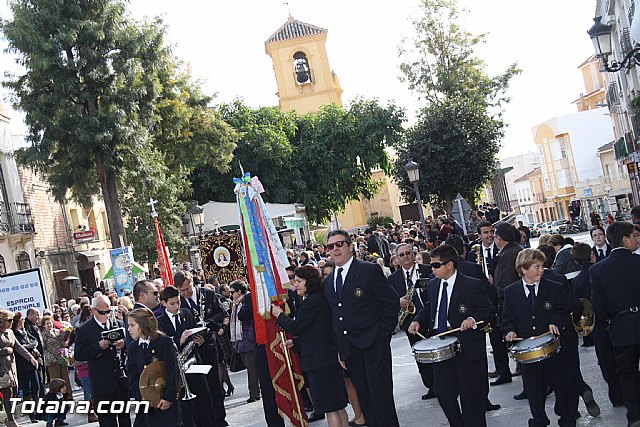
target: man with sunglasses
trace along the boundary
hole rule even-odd
[[[345,230],[333,230],[328,235],[327,248],[335,265],[334,272],[323,281],[324,292],[330,305],[334,331],[337,337],[340,363],[346,368],[355,386],[368,425],[374,427],[393,427],[399,425],[394,401],[390,339],[391,334],[395,329],[400,306],[398,295],[385,277],[381,268],[376,264],[363,262],[354,258],[352,240]]]
[[[427,297],[424,308],[418,312],[408,329],[408,333],[415,334],[421,329],[425,335],[434,336],[458,327],[461,331],[448,336],[455,336],[460,344],[461,350],[453,358],[433,364],[435,392],[439,402],[451,426],[486,426],[485,412],[486,394],[486,356],[485,333],[477,324],[481,321],[487,323],[493,318],[494,310],[481,281],[464,275],[457,270],[459,255],[455,248],[445,244],[434,249],[431,254],[431,269],[436,278],[429,281],[427,285]],[[459,395],[462,411],[458,402]]]
[[[76,334],[74,356],[77,361],[87,361],[91,380],[92,398],[96,407],[102,402],[120,401],[125,402],[129,400],[128,383],[127,379],[121,377],[121,370],[120,361],[116,355],[118,349],[122,350],[125,346],[124,340],[120,340],[113,343],[102,338],[102,332],[125,326],[121,320],[111,320],[111,311],[110,300],[105,295],[100,295],[92,299],[93,320],[88,320],[75,330]],[[101,427],[131,427],[131,420],[129,414],[112,415],[98,412],[98,418]]]
[[[158,292],[155,284],[149,280],[139,280],[134,286],[133,291],[133,295],[135,303],[133,309],[142,308],[147,308],[154,312],[157,310],[159,303],[159,292]]]
[[[410,245],[401,242],[396,249],[396,253],[401,262],[401,267],[391,274],[388,279],[396,292],[400,296],[399,301],[401,309],[406,310],[410,302],[414,305],[417,312],[423,308],[427,296],[422,287],[431,274],[431,267],[427,264],[417,264],[415,260],[415,253]],[[431,365],[416,362],[423,384],[427,389],[427,393],[422,396],[422,400],[426,400],[436,397],[433,388],[433,369]],[[400,326],[402,330],[406,332],[414,317],[414,315],[409,314]],[[421,338],[414,334],[406,334],[411,347]],[[407,297],[407,291],[413,287],[413,296],[411,302]]]

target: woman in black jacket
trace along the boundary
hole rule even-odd
[[[286,331],[296,336],[295,341],[295,348],[300,354],[302,371],[306,373],[309,383],[315,413],[326,413],[329,427],[345,427],[349,425],[347,414],[345,409],[347,402],[347,396],[344,384],[344,374],[338,362],[337,345],[331,323],[330,308],[324,296],[320,274],[316,268],[308,265],[296,268],[293,283],[295,291],[303,300],[294,319],[287,317],[279,306],[272,305],[272,314],[277,317],[277,324]],[[290,347],[294,346],[294,341],[288,340],[286,344]]]

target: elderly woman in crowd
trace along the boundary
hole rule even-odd
[[[50,378],[62,378],[66,383],[68,396],[71,397],[71,384],[69,378],[68,365],[67,360],[64,354],[68,345],[67,340],[68,334],[60,331],[54,328],[53,319],[51,316],[44,316],[41,320],[41,327],[44,350],[44,363],[47,368]]]
[[[10,398],[17,397],[18,376],[14,352],[28,360],[32,366],[37,367],[39,362],[18,342],[11,328],[12,322],[15,314],[7,310],[0,310],[0,391],[5,402],[9,402]],[[11,410],[11,404],[5,404],[4,408],[7,416],[6,427],[18,427]]]
[[[19,389],[21,390],[24,401],[31,400],[37,401],[40,387],[37,369],[31,364],[30,359],[26,358],[19,354],[16,354],[16,363]],[[22,318],[22,313],[16,312],[14,318],[12,325],[12,330],[18,342],[35,358],[42,362],[40,355],[37,349],[38,341],[33,337],[28,334],[24,327],[24,321]],[[37,422],[36,418],[34,413],[30,413],[29,417],[32,423]]]

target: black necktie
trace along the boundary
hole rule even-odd
[[[599,249],[599,260],[603,260],[605,257],[603,250],[604,249]]]
[[[491,252],[491,248],[486,248],[487,256],[486,255],[487,263],[488,265],[491,262],[492,258]]]
[[[411,276],[411,274],[408,270],[406,273],[407,289],[413,286],[413,282]]]
[[[148,346],[148,344],[147,343],[143,343],[142,342],[141,347],[143,351],[147,350]]]
[[[343,284],[343,280],[342,276],[343,268],[339,267],[341,268],[338,268],[335,286],[335,290],[337,295],[341,298],[342,296]]]
[[[442,282],[442,288],[443,286],[441,297],[438,314],[438,326],[436,332],[441,333],[447,331],[447,324],[448,302],[448,297],[447,286],[448,286],[447,282]]]
[[[535,285],[526,285],[526,286],[529,291],[528,300],[530,304],[532,311],[534,308],[536,299],[535,290]]]
[[[198,312],[199,313],[198,307],[196,303],[190,298],[188,298],[189,305],[191,306],[192,311]]]

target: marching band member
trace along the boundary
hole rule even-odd
[[[539,335],[548,331],[559,337],[562,330],[571,325],[570,314],[571,307],[562,287],[543,278],[545,255],[537,249],[524,249],[516,257],[515,268],[522,278],[504,289],[504,306],[502,312],[502,331],[506,342],[512,342],[519,338],[527,338]],[[547,426],[551,423],[544,411],[548,385],[552,387],[556,394],[555,411],[560,417],[559,426],[575,426],[576,411],[569,408],[577,404],[578,395],[570,396],[560,381],[564,367],[561,366],[563,359],[558,353],[536,363],[522,363],[522,377],[525,391],[533,418],[529,419],[529,427]]]
[[[128,385],[122,371],[121,361],[118,357],[117,350],[125,347],[124,339],[112,343],[102,337],[102,332],[124,326],[121,320],[110,320],[111,308],[109,298],[104,295],[99,295],[92,300],[93,320],[88,320],[76,329],[74,356],[77,361],[87,361],[91,380],[92,397],[97,408],[102,401],[110,402],[115,401],[125,401],[129,400]],[[116,415],[98,413],[100,426],[118,427],[130,427],[132,422],[128,413]]]
[[[455,249],[459,256],[457,271],[466,276],[480,280],[482,283],[482,288],[488,295],[491,301],[491,290],[496,291],[489,283],[479,264],[464,260],[466,256],[463,238],[458,235],[450,235],[445,241],[446,244],[451,246]],[[487,375],[483,384],[485,388],[486,398],[486,411],[491,411],[500,409],[501,405],[491,403],[489,396],[488,363],[486,356],[484,360],[485,364],[484,370]],[[495,307],[492,300],[493,315],[490,321],[491,324],[495,324],[495,318],[496,314]]]
[[[173,339],[176,346],[181,352],[190,341],[194,341],[196,346],[203,345],[204,339],[200,334],[192,335],[188,330],[197,327],[196,323],[190,311],[186,309],[180,309],[180,298],[179,293],[175,287],[169,286],[164,289],[161,294],[161,302],[165,309],[163,314],[157,318],[158,323],[160,330]],[[183,427],[188,427],[196,425],[202,426],[206,425],[206,421],[200,421],[200,412],[213,413],[211,398],[206,379],[203,375],[197,374],[191,374],[186,376],[189,386],[196,396],[195,400],[182,400],[181,403]],[[199,410],[193,410],[192,405]],[[210,408],[205,411],[204,408]]]
[[[193,277],[189,271],[177,271],[174,276],[174,283],[181,296],[181,308],[190,310],[194,320],[202,319],[210,332],[204,338],[204,343],[196,349],[202,363],[213,366],[206,376],[213,406],[213,414],[200,414],[206,422],[213,422],[213,427],[224,427],[228,425],[226,421],[226,411],[224,405],[224,393],[219,381],[217,366],[218,358],[215,341],[215,337],[220,330],[224,331],[223,326],[225,314],[214,291],[204,288],[196,288],[193,283]]]
[[[400,304],[401,310],[407,310],[410,303],[414,305],[417,312],[423,308],[426,297],[426,291],[420,287],[418,279],[428,279],[431,274],[431,269],[429,265],[420,265],[415,262],[415,254],[411,246],[405,243],[402,243],[397,246],[397,254],[401,263],[401,268],[398,269],[387,278],[397,293],[400,297]],[[423,384],[427,389],[427,393],[422,396],[422,401],[436,397],[433,388],[433,367],[428,364],[420,363],[416,362]],[[415,315],[408,314],[400,327],[405,333]],[[421,338],[414,334],[406,334],[411,347]],[[408,290],[416,285],[410,302],[407,296]]]
[[[598,324],[598,336],[596,340],[597,347],[605,337],[599,334],[604,330],[604,322],[609,320],[608,334],[615,356],[615,361],[623,398],[627,411],[628,426],[633,427],[640,427],[640,392],[638,386],[640,379],[638,368],[640,356],[640,321],[640,258],[632,253],[638,249],[640,233],[629,223],[616,221],[609,226],[606,232],[607,239],[613,248],[611,254],[603,260],[597,263],[590,269],[592,289],[591,301]]]
[[[461,350],[451,359],[439,362],[433,364],[435,394],[451,426],[456,427],[486,426],[485,412],[486,396],[486,340],[484,331],[477,327],[478,321],[489,322],[494,315],[494,309],[480,280],[463,275],[457,271],[459,256],[454,247],[445,244],[434,249],[431,254],[431,267],[436,278],[427,283],[427,300],[423,309],[417,313],[407,332],[415,334],[421,329],[427,334],[431,336],[459,327],[461,331],[454,334],[460,342]],[[462,408],[461,413],[458,395]]]
[[[129,381],[130,393],[136,400],[142,400],[139,384],[141,374],[148,365],[156,361],[163,361],[165,365],[165,385],[157,407],[152,407],[148,413],[141,412],[136,415],[135,425],[149,427],[172,427],[179,426],[181,422],[181,416],[180,405],[175,403],[179,398],[180,391],[178,385],[179,369],[175,347],[172,339],[159,330],[157,321],[152,311],[146,308],[140,308],[132,310],[128,315],[128,331],[133,341],[127,347],[128,356],[126,364]]]
[[[293,340],[287,340],[286,344],[289,348],[294,347],[300,354],[302,370],[308,379],[315,413],[325,413],[330,427],[345,427],[349,425],[346,411],[347,395],[343,379],[344,377],[342,369],[338,363],[338,350],[335,336],[332,329],[329,305],[323,293],[322,282],[319,272],[315,267],[307,265],[296,268],[293,284],[295,291],[303,299],[295,319],[288,318],[282,309],[277,305],[273,303],[271,312],[277,318],[276,322],[282,329],[296,336]]]

